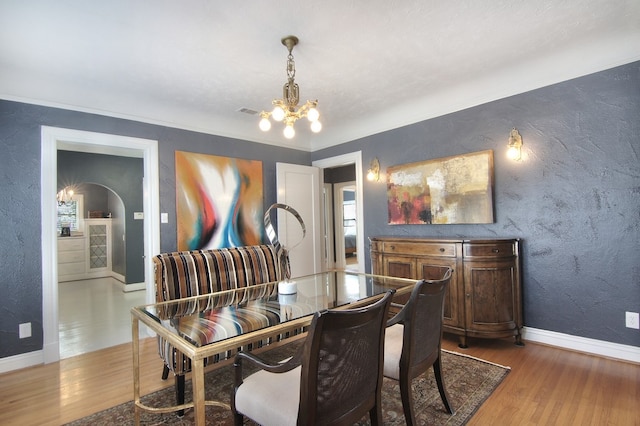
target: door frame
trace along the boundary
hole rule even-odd
[[[57,191],[57,151],[61,149],[75,151],[143,158],[143,194],[145,287],[147,303],[152,303],[154,299],[153,267],[152,257],[160,252],[158,140],[153,140],[46,126],[41,126],[41,191],[42,289],[43,363],[49,363],[59,361],[58,289],[56,200],[55,195]]]
[[[358,272],[365,272],[365,254],[363,208],[363,180],[362,151],[357,151],[324,159],[313,161],[312,165],[321,169],[330,168],[348,165],[355,165],[356,199],[356,209],[357,219],[356,227],[357,237],[356,241],[358,257]]]

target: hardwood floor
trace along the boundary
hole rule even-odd
[[[470,339],[468,349],[459,349],[454,336],[445,336],[444,349],[460,352],[511,367],[511,371],[505,380],[472,418],[468,425],[640,425],[640,419],[640,365],[592,356],[531,343],[522,348],[516,346],[509,340],[490,340]],[[65,359],[57,363],[29,368],[0,375],[0,423],[4,425],[57,425],[74,420],[132,399],[131,350],[130,343]],[[171,379],[165,382],[159,379],[162,365],[157,353],[155,337],[143,340],[141,355],[141,389],[145,394],[173,384]]]

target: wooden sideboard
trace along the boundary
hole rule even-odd
[[[374,274],[378,274],[416,279],[440,279],[447,266],[453,269],[451,281],[445,296],[444,319],[444,331],[460,336],[460,347],[467,347],[467,337],[498,338],[514,336],[516,344],[522,345],[521,333],[522,325],[522,300],[520,266],[520,239],[463,239],[376,237],[370,238],[372,270]]]

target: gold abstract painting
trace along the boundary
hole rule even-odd
[[[179,250],[209,249],[261,244],[263,237],[263,190],[262,161],[247,160],[204,154],[175,151],[176,175],[177,242]]]
[[[388,220],[388,224],[470,224],[493,223],[493,150],[472,153],[395,166],[387,169]]]

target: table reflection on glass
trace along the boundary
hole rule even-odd
[[[330,271],[293,279],[296,291],[292,294],[278,294],[278,283],[274,282],[161,303],[135,307],[131,309],[133,348],[135,422],[139,424],[141,410],[163,413],[193,407],[196,424],[201,425],[205,423],[204,412],[205,404],[228,408],[227,404],[215,401],[204,401],[204,361],[207,357],[259,342],[268,345],[297,334],[310,324],[313,314],[328,309],[344,309],[369,304],[389,290],[396,290],[396,296],[411,293],[415,280],[338,271]],[[162,337],[192,360],[193,402],[179,406],[158,408],[145,406],[140,400],[139,367],[139,325],[140,321]]]

